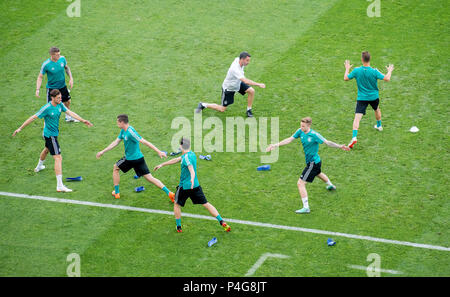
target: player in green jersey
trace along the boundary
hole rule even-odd
[[[182,156],[173,159],[159,165],[154,168],[154,172],[164,166],[175,164],[181,162],[181,171],[180,182],[175,195],[174,211],[175,221],[176,219],[177,232],[182,232],[181,223],[181,209],[185,204],[186,201],[189,197],[194,204],[201,204],[208,210],[211,215],[217,219],[219,223],[227,233],[231,230],[230,226],[224,221],[214,206],[208,202],[199,183],[197,176],[197,161],[195,153],[190,150],[190,139],[182,138],[180,142],[180,148],[182,152]]]
[[[360,121],[365,113],[369,103],[375,112],[376,124],[374,128],[380,131],[384,130],[381,124],[381,112],[379,106],[379,92],[377,84],[377,80],[390,81],[391,75],[394,68],[393,63],[386,67],[388,71],[386,75],[382,74],[378,69],[370,67],[370,53],[366,51],[362,53],[361,61],[362,59],[363,66],[355,68],[350,74],[349,71],[353,65],[350,65],[350,61],[346,60],[344,64],[345,68],[344,79],[346,82],[356,77],[358,91],[357,94],[357,102],[355,112],[355,116],[353,124],[353,130],[352,139],[348,146],[351,148],[357,143],[357,135]]]
[[[324,143],[330,147],[339,148],[346,151],[350,150],[347,146],[338,144],[327,140],[317,132],[311,129],[312,120],[309,116],[301,120],[301,127],[290,137],[276,144],[270,144],[266,150],[268,152],[277,147],[285,145],[290,143],[294,140],[300,138],[301,140],[305,155],[305,160],[307,165],[304,169],[297,183],[303,206],[304,207],[294,212],[301,214],[309,213],[310,211],[307,192],[306,189],[306,183],[311,183],[314,179],[317,176],[328,185],[325,187],[329,190],[335,190],[336,188],[331,182],[329,178],[321,171],[321,160],[318,154],[319,144]]]
[[[155,146],[140,136],[134,128],[129,124],[129,120],[127,114],[122,114],[117,117],[117,125],[121,130],[117,138],[107,147],[103,150],[97,153],[96,157],[98,159],[106,152],[111,150],[119,144],[123,139],[125,148],[125,156],[114,165],[113,174],[114,190],[112,194],[116,199],[120,199],[120,192],[119,188],[120,178],[120,171],[125,173],[133,168],[138,178],[142,176],[148,181],[164,191],[173,203],[175,194],[167,189],[167,188],[159,179],[155,178],[151,175],[139,146],[140,142],[143,144],[157,152],[160,158],[165,158],[167,157],[166,153],[162,152]]]
[[[73,87],[73,77],[70,69],[64,56],[61,56],[59,48],[53,47],[49,49],[50,58],[43,62],[36,83],[36,96],[40,98],[40,89],[43,79],[44,75],[47,75],[47,79],[48,79],[46,87],[47,89],[47,102],[51,102],[50,92],[55,89],[60,90],[63,104],[69,109],[70,109],[71,98],[70,93],[66,85],[65,78],[65,72],[69,77],[69,85],[71,90]],[[65,120],[69,122],[78,122],[78,119],[73,118],[66,114]]]
[[[59,90],[56,89],[51,91],[50,95],[51,97],[51,101],[42,107],[37,113],[26,120],[13,134],[14,137],[18,133],[25,127],[38,118],[44,119],[44,128],[43,135],[45,142],[45,147],[40,155],[39,162],[34,171],[38,172],[46,168],[43,164],[49,152],[52,155],[55,161],[55,168],[54,168],[57,180],[57,192],[71,192],[72,190],[64,186],[62,182],[62,159],[60,147],[57,138],[59,134],[59,121],[61,112],[64,112],[70,116],[84,123],[88,126],[92,126],[92,123],[82,118],[71,110],[67,109],[65,105],[61,103],[61,94]]]

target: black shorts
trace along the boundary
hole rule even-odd
[[[355,108],[355,113],[362,113],[364,116],[366,113],[366,108],[368,107],[369,103],[373,109],[373,110],[377,110],[377,109],[379,105],[379,98],[375,99],[377,100],[365,101],[361,100],[357,100],[356,109]]]
[[[321,162],[317,163],[313,162],[309,162],[303,171],[300,177],[303,181],[311,183],[314,179],[315,177],[321,173]]]
[[[222,89],[221,101],[221,105],[223,106],[227,106],[230,105],[234,103],[234,97],[235,91],[229,91]],[[245,95],[247,89],[251,87],[247,84],[243,82],[240,83],[240,88],[238,92],[242,95]]]
[[[64,88],[58,89],[61,93],[61,96],[62,102],[66,102],[70,100],[71,98],[70,94],[67,88],[67,86],[62,87]],[[55,89],[48,88],[47,91],[47,102],[50,102],[51,100],[50,92]]]
[[[143,176],[150,173],[150,172],[144,159],[144,157],[134,160],[127,160],[125,156],[119,160],[116,164],[122,172],[126,173],[127,172],[132,168],[133,168],[137,176]]]
[[[184,206],[187,199],[190,198],[194,205],[195,204],[204,204],[208,202],[202,190],[201,186],[196,187],[192,189],[184,189],[181,187],[177,186],[177,188],[175,196],[175,202],[181,206],[183,207]]]
[[[45,137],[44,135],[45,145],[45,146],[49,151],[51,155],[60,155],[61,153],[60,147],[57,138],[57,136]]]

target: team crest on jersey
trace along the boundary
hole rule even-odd
[[[126,135],[124,139],[127,140],[128,140],[127,136]]]
[[[64,65],[65,64],[61,63],[61,67],[64,67]]]

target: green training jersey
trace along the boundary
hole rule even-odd
[[[67,62],[64,56],[61,56],[56,63],[49,58],[42,64],[40,72],[43,75],[47,74],[47,79],[48,79],[46,87],[52,89],[60,89],[66,86],[65,79],[65,69]]]
[[[299,128],[292,137],[296,138],[296,139],[300,138],[302,143],[305,155],[305,160],[307,164],[311,162],[319,163],[321,160],[318,154],[319,144],[320,144],[327,140],[317,132],[312,129],[307,133],[305,133]]]
[[[52,136],[56,137],[59,133],[59,121],[61,112],[66,112],[67,108],[61,103],[55,106],[53,106],[51,102],[50,102],[45,105],[35,114],[40,119],[44,118],[44,126],[43,135],[48,138]]]
[[[130,125],[126,131],[122,129],[121,130],[118,136],[118,139],[123,140],[124,140],[125,154],[126,159],[129,160],[136,160],[142,158],[143,156],[142,152],[140,150],[139,143],[142,138],[131,125]]]
[[[184,190],[189,189],[191,189],[192,184],[191,181],[191,175],[188,166],[192,165],[195,173],[194,184],[193,188],[195,188],[199,186],[199,182],[197,176],[197,161],[195,153],[194,154],[191,150],[181,156],[181,171],[180,182],[179,186],[183,188]]]
[[[350,79],[356,78],[358,91],[357,92],[357,100],[368,101],[375,100],[379,98],[379,91],[377,85],[377,80],[381,80],[384,79],[384,75],[377,69],[369,66],[362,66],[354,69],[348,76],[349,80]]]

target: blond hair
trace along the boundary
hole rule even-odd
[[[310,126],[312,124],[312,120],[311,117],[304,117],[306,118],[302,118],[301,122],[308,124]]]

